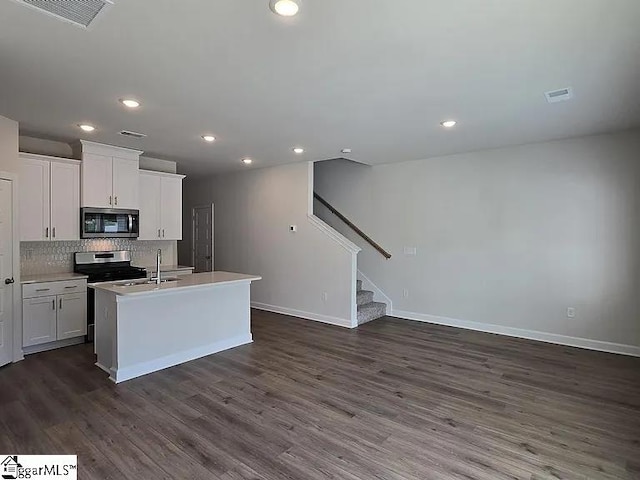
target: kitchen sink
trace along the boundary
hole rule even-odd
[[[116,284],[116,286],[124,288],[125,287],[156,284],[156,280],[148,280],[140,280],[123,283]],[[161,283],[177,282],[180,279],[172,277],[162,278]]]

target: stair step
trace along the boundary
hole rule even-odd
[[[357,280],[356,283],[356,289],[357,291],[362,290],[362,280]]]
[[[386,316],[386,304],[378,302],[371,302],[366,304],[357,306],[357,315],[358,321],[358,325]]]
[[[359,290],[357,293],[357,302],[356,302],[358,306],[373,302],[374,293],[371,291],[363,290]]]

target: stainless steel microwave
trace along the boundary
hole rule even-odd
[[[139,235],[139,210],[112,209],[92,208],[81,208],[81,239],[102,238],[137,238]]]

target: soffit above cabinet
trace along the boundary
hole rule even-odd
[[[134,160],[138,160],[140,155],[145,151],[131,149],[123,147],[103,144],[84,140],[80,140],[72,146],[75,157],[81,158],[83,153],[88,153],[106,156],[116,156],[120,158],[125,158]]]

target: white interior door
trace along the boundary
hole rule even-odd
[[[0,179],[0,366],[11,362],[13,354],[13,289],[15,285],[13,281],[13,232],[12,221],[13,217],[12,192],[12,181]]]
[[[193,253],[195,272],[208,272],[213,271],[213,205],[198,207],[193,208],[192,220],[193,224]]]
[[[80,215],[79,211],[80,205],[79,193],[80,187],[80,165],[57,163],[53,162],[50,167],[51,187],[51,238],[54,240],[79,240],[79,221]]]

